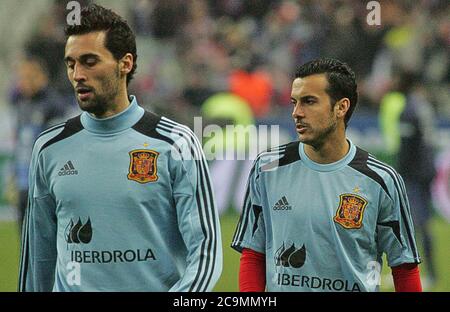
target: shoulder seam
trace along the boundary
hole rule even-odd
[[[80,115],[68,120],[65,124],[64,122],[64,127],[62,131],[42,145],[39,152],[40,152],[46,148],[60,141],[68,138],[72,136],[80,131],[84,129],[84,128],[81,123],[81,115]],[[56,130],[58,128],[54,127],[56,128],[52,130]]]
[[[355,156],[352,161],[348,165],[348,166],[370,178],[375,182],[380,185],[389,197],[391,197],[390,193],[384,180],[380,175],[369,167],[368,168],[368,163],[369,153],[363,150],[356,146],[356,152]]]
[[[300,160],[300,155],[298,149],[300,143],[299,141],[295,141],[281,146],[279,150],[274,150],[270,152],[265,152],[265,154],[261,154],[257,159],[258,160],[265,156],[273,156],[278,153],[281,157],[266,164],[260,166],[260,170],[269,170],[278,167],[282,167],[296,162]]]
[[[133,126],[131,128],[136,131],[148,137],[156,139],[167,142],[169,144],[173,146],[174,142],[169,136],[162,134],[156,130],[159,126],[161,117],[151,112],[145,111],[144,114],[138,122]]]
[[[49,128],[41,132],[36,139],[36,140],[45,135],[60,128],[65,126],[66,124],[66,122],[61,122],[63,123],[60,123]]]

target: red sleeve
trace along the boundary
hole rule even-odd
[[[241,257],[240,261],[239,282],[239,290],[242,292],[263,292],[265,289],[266,280],[265,267],[265,255],[261,253],[248,249],[244,248]]]
[[[422,288],[421,284],[419,268],[416,263],[406,263],[396,267],[392,267],[392,272],[394,283],[396,293],[397,292],[422,292]]]

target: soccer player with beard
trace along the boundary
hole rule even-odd
[[[219,277],[222,267],[222,250],[220,228],[207,166],[200,144],[190,129],[166,118],[158,116],[141,108],[135,96],[128,96],[127,87],[136,69],[136,46],[135,37],[126,21],[112,11],[97,5],[90,5],[81,11],[81,24],[66,27],[65,62],[69,79],[74,88],[79,106],[84,112],[78,116],[43,132],[34,144],[30,173],[28,206],[23,227],[19,285],[19,291],[211,291]]]
[[[387,257],[387,261],[392,270],[396,291],[421,291],[420,275],[417,265],[420,261],[416,245],[410,211],[403,181],[396,171],[353,144],[346,136],[346,128],[357,103],[357,86],[354,73],[345,63],[332,59],[318,59],[305,64],[298,69],[292,85],[291,100],[293,107],[293,116],[299,140],[261,153],[257,158],[250,173],[243,211],[232,242],[232,247],[242,253],[240,265],[239,284],[241,291],[378,291],[383,252]]]

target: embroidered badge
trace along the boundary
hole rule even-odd
[[[151,150],[134,150],[129,153],[130,157],[130,161],[129,172],[127,176],[128,179],[144,184],[150,182],[154,182],[158,180],[157,171],[157,160],[159,153],[155,151]]]
[[[338,223],[347,229],[356,229],[361,228],[362,224],[364,210],[367,204],[367,200],[358,195],[352,194],[340,194],[340,202],[334,218],[333,217],[334,221]]]

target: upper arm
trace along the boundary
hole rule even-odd
[[[265,227],[262,203],[261,198],[261,192],[259,184],[260,183],[259,178],[258,159],[254,164],[250,172],[247,184],[242,213],[236,228],[231,247],[241,252],[243,248],[249,248],[261,253],[265,253]]]
[[[381,250],[386,253],[389,266],[396,266],[405,263],[420,263],[417,246],[415,241],[414,228],[409,203],[404,184],[403,179],[394,171],[390,177],[386,180],[389,192],[389,194],[384,193],[381,199],[379,215],[377,223],[379,236],[378,243]]]

